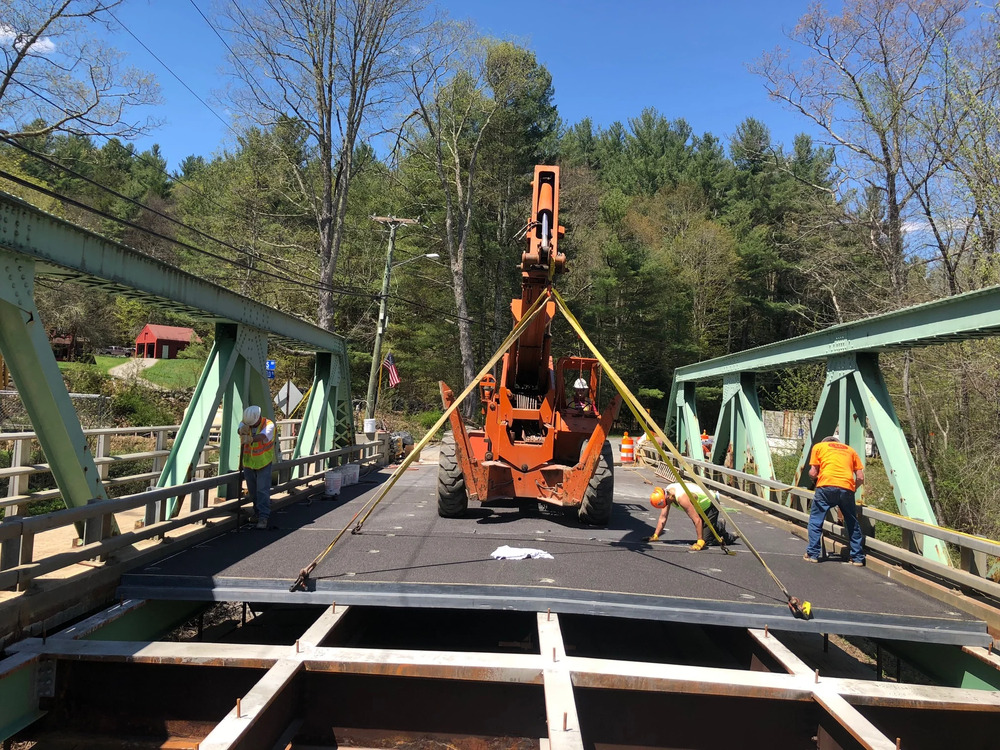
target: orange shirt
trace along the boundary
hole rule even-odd
[[[812,450],[809,462],[811,466],[817,466],[819,470],[816,482],[816,487],[829,486],[838,487],[853,491],[857,488],[853,472],[864,470],[859,456],[855,450],[846,444],[835,442],[822,442],[815,445]]]

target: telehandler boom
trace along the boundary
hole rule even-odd
[[[576,510],[581,521],[606,526],[611,516],[614,489],[613,454],[607,437],[622,400],[617,395],[600,411],[597,403],[602,369],[596,358],[562,357],[554,365],[551,354],[551,322],[556,312],[556,302],[550,301],[503,356],[499,381],[487,374],[478,384],[485,417],[483,429],[467,428],[457,409],[450,417],[451,431],[445,435],[439,459],[438,508],[442,517],[459,517],[467,511],[470,499],[481,503],[510,498],[548,503]],[[521,259],[522,294],[511,302],[514,326],[566,266],[566,257],[557,247],[565,229],[558,224],[559,167],[535,166],[532,209],[527,231],[528,246]],[[443,381],[440,386],[445,409],[451,405],[455,395]]]

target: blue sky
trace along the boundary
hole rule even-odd
[[[727,141],[744,117],[753,116],[768,124],[775,141],[789,147],[796,132],[817,133],[807,121],[769,100],[760,79],[746,71],[746,64],[774,46],[791,46],[782,30],[792,28],[807,6],[804,0],[711,1],[645,0],[445,0],[440,3],[453,17],[472,20],[482,33],[518,41],[531,49],[552,74],[560,117],[570,125],[589,115],[601,127],[638,115],[644,107],[653,106],[670,119],[684,117],[698,134],[709,131]],[[115,13],[140,40],[224,118],[229,114],[214,96],[226,85],[224,47],[188,0],[132,0]],[[172,169],[188,154],[212,155],[232,140],[232,133],[126,32],[118,28],[112,41],[129,55],[130,62],[157,75],[165,102],[155,113],[164,125],[136,143],[142,149],[158,142]],[[213,0],[194,0],[208,16]]]

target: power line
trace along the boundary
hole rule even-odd
[[[208,17],[207,17],[194,0],[188,0],[209,27],[219,39],[229,52],[233,60],[240,66],[250,79],[254,81],[263,91],[264,88],[238,55],[235,52]]]
[[[242,270],[252,271],[274,279],[291,283],[297,286],[353,296],[368,297],[375,296],[370,291],[308,283],[292,278],[242,264],[232,259],[208,251],[186,242],[173,238],[137,224],[128,220],[117,217],[87,204],[31,182],[0,168],[0,177],[55,199],[99,216],[104,219],[118,223],[180,247],[232,265]]]
[[[0,136],[0,140],[20,150],[45,163],[77,178],[141,209],[160,217],[173,224],[196,234],[210,241],[251,258],[255,257],[251,251],[239,247],[210,235],[171,216],[146,205],[68,167],[5,136]],[[277,264],[261,256],[256,259],[266,264],[281,269]]]
[[[220,115],[209,105],[204,100],[137,36],[124,24],[117,18],[111,10],[106,8],[106,12],[139,44],[187,90],[227,128],[238,136],[238,132]]]

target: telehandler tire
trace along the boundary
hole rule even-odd
[[[584,493],[579,509],[578,517],[581,522],[597,526],[605,526],[610,522],[613,504],[614,488],[613,450],[610,441],[605,441],[594,473]]]
[[[455,439],[452,432],[446,432],[443,438],[439,455],[439,466],[437,487],[438,493],[438,513],[441,518],[457,518],[462,516],[468,511],[468,495],[465,481],[461,466],[458,461]]]

